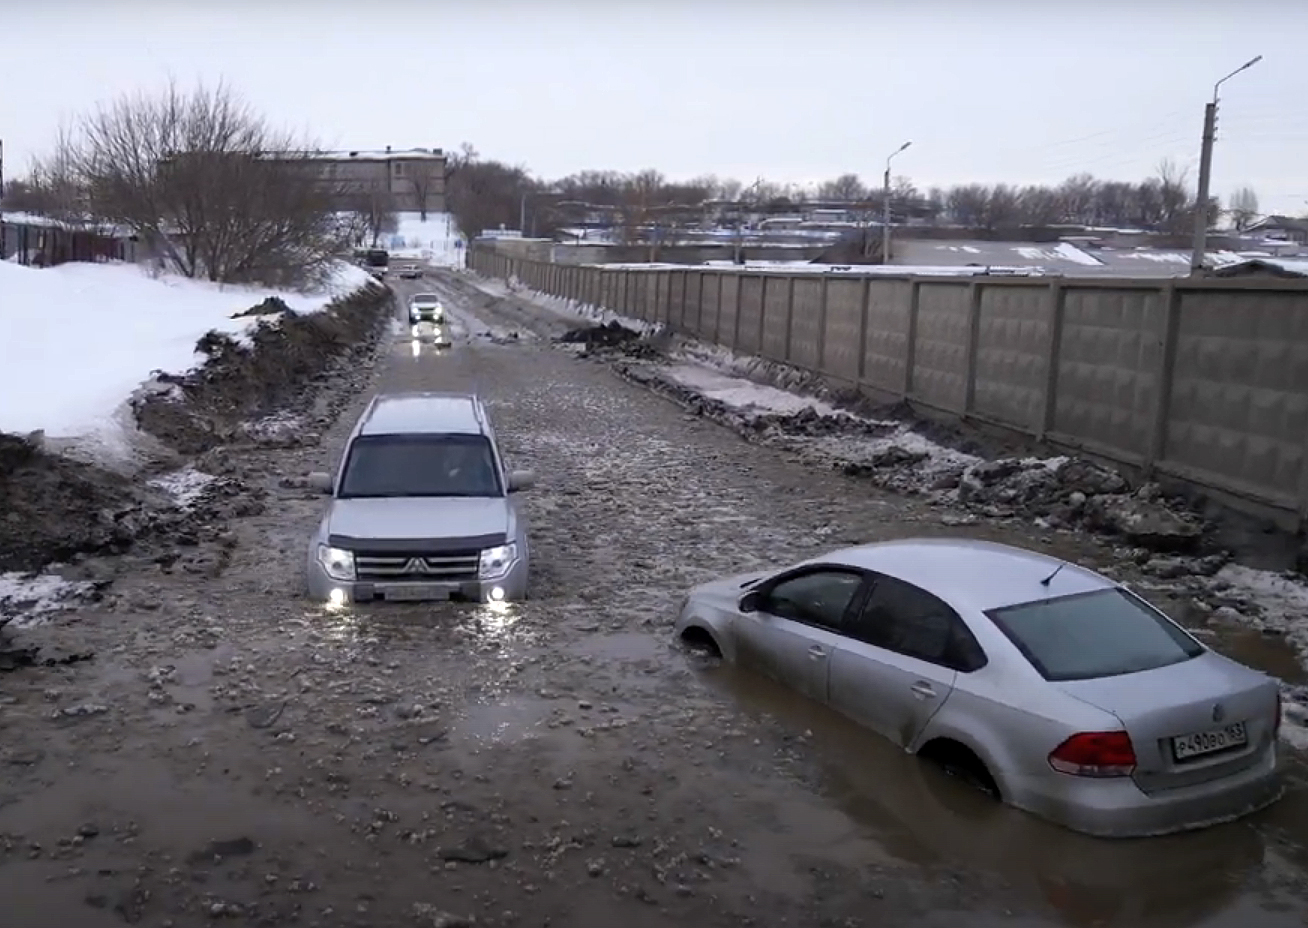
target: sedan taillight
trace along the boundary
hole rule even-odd
[[[1077,733],[1061,743],[1048,757],[1049,765],[1058,772],[1074,776],[1104,778],[1131,776],[1135,769],[1137,760],[1130,737],[1125,731]]]

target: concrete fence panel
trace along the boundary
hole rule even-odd
[[[736,333],[738,329],[739,304],[742,298],[741,275],[737,273],[720,272],[720,296],[719,313],[714,341],[718,344],[736,349],[737,344]]]
[[[766,285],[761,326],[762,354],[770,359],[789,363],[789,358],[791,315],[792,277],[780,275],[769,275],[765,279]]]
[[[760,354],[762,347],[760,337],[761,332],[764,279],[764,275],[741,275],[739,293],[736,340],[736,350],[751,354]]]
[[[791,364],[811,370],[816,370],[820,367],[819,350],[823,325],[823,296],[829,286],[823,278],[807,276],[792,278],[792,294],[789,355]]]
[[[914,364],[911,374],[911,395],[939,409],[962,412],[966,403],[970,284],[966,282],[929,280],[921,282],[914,344],[912,350]]]
[[[1270,489],[1288,507],[1298,507],[1305,489],[1305,443],[1308,439],[1308,294],[1288,292],[1187,291],[1183,294],[1174,334],[1174,355],[1162,458],[1206,482],[1233,486],[1248,494]]]
[[[819,302],[815,338],[815,370],[822,370],[846,384],[855,385],[861,376],[864,351],[863,305],[866,282],[857,278],[829,276],[825,278],[825,302]]]
[[[905,280],[885,279],[868,281],[863,371],[862,380],[870,386],[882,391],[899,393],[904,382],[907,357],[908,313],[911,282]]]
[[[1039,430],[1043,407],[1049,348],[1049,337],[1053,314],[1052,287],[987,285],[981,290],[975,370],[975,413],[1032,432]]]
[[[1155,408],[1166,304],[1165,292],[1159,287],[1137,288],[1066,285],[1064,317],[1058,354],[1053,431],[1083,441],[1091,448],[1133,463],[1142,463],[1149,452],[1153,413]]]

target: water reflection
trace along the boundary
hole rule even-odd
[[[1295,793],[1260,816],[1196,833],[1140,840],[1101,840],[1079,835],[997,803],[832,712],[762,678],[723,665],[699,670],[712,692],[774,718],[784,730],[811,733],[812,757],[820,765],[825,791],[846,814],[871,831],[888,853],[907,863],[930,870],[963,867],[999,875],[1020,892],[1053,907],[1063,925],[1169,928],[1242,923],[1254,912],[1258,925],[1280,925],[1247,886],[1264,876],[1265,840],[1261,830],[1268,814],[1303,818],[1303,793]],[[1283,924],[1301,924],[1298,914]]]

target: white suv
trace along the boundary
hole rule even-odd
[[[307,550],[307,585],[312,598],[338,605],[376,600],[449,600],[496,602],[525,599],[528,583],[529,549],[526,524],[514,494],[531,486],[535,479],[529,471],[507,472],[482,401],[474,395],[439,393],[380,394],[368,405],[350,437],[337,475],[310,474],[311,482],[333,498]]]

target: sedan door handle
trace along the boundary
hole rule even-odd
[[[827,656],[827,652],[821,646],[813,645],[808,649],[808,653],[811,659],[817,660],[825,658]]]
[[[916,681],[910,688],[914,695],[922,699],[931,698],[935,697],[936,693],[933,687],[928,683],[924,681]]]

